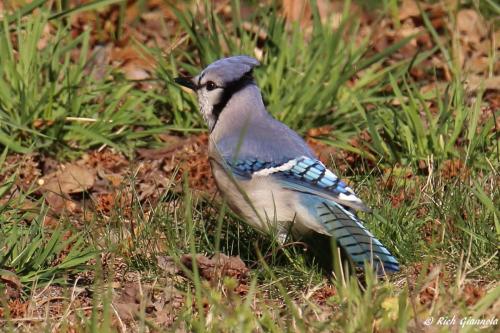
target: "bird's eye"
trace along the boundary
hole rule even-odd
[[[209,91],[213,90],[217,88],[217,85],[212,81],[208,81],[206,84],[206,89]]]

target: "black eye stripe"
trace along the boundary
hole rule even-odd
[[[244,75],[240,78],[234,81],[227,83],[224,87],[218,87],[223,89],[223,92],[219,102],[213,106],[212,111],[212,115],[214,119],[214,123],[210,131],[212,131],[218,121],[220,115],[232,96],[239,91],[244,88],[248,85],[254,82],[250,71]]]

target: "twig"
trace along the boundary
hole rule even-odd
[[[92,118],[80,117],[65,117],[65,120],[68,121],[86,122],[97,122],[97,119]]]
[[[495,258],[497,257],[498,253],[498,251],[495,251],[492,256],[478,266],[470,270],[465,272],[466,275],[470,274],[478,270],[486,265]]]

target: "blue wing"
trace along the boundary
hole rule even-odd
[[[241,179],[250,179],[254,177],[270,177],[278,182],[285,188],[300,192],[300,204],[306,206],[315,222],[321,224],[329,234],[335,238],[337,242],[343,249],[355,266],[363,268],[365,262],[372,263],[377,272],[394,272],[399,270],[398,262],[382,244],[364,227],[362,222],[348,207],[367,210],[367,208],[349,187],[319,161],[308,157],[303,156],[281,163],[262,161],[255,159],[239,160],[233,163],[226,162],[235,176]]]
[[[353,190],[349,187],[332,172],[326,168],[322,162],[316,159],[304,156],[281,163],[262,161],[255,159],[251,159],[239,160],[233,163],[228,163],[231,167],[233,173],[243,178],[260,177],[270,176],[278,180],[283,187],[289,189],[305,193],[313,194],[338,203],[345,206],[365,211],[370,211],[356,195]]]

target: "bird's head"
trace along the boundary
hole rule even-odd
[[[196,92],[197,94],[201,112],[207,123],[210,131],[212,131],[220,115],[234,94],[250,84],[254,84],[252,73],[253,68],[260,64],[257,60],[249,56],[241,55],[221,59],[214,62],[208,66],[198,75],[194,77],[179,77],[175,79],[177,83]]]

